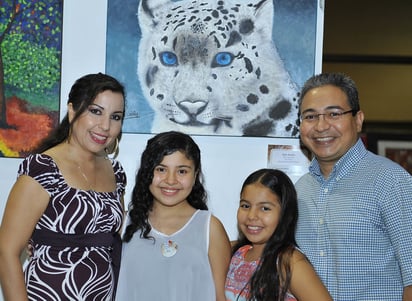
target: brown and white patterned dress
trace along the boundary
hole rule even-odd
[[[32,238],[33,254],[24,270],[27,289],[30,300],[113,300],[115,290],[115,275],[112,262],[112,246],[110,237],[114,237],[121,226],[122,220],[122,214],[121,199],[125,189],[126,177],[124,170],[118,161],[111,160],[116,179],[116,190],[112,192],[101,192],[80,190],[69,186],[52,158],[43,154],[31,155],[24,159],[19,168],[19,175],[28,175],[37,181],[50,195],[50,202],[37,224]],[[31,201],[36,202],[36,195]]]

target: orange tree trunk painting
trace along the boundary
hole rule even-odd
[[[56,125],[58,121],[60,78],[62,11],[63,0],[0,0],[0,156],[15,157],[21,157],[35,149],[38,144]]]

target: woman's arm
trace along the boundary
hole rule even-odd
[[[47,206],[49,199],[47,192],[43,189],[39,183],[29,176],[21,175],[12,188],[8,198],[2,221],[0,228],[0,281],[4,296],[6,301],[17,300],[27,300],[27,294],[20,257],[21,252],[27,245],[36,224]]]
[[[313,267],[306,257],[298,250],[294,250],[291,260],[291,274],[292,272],[290,287],[290,292],[300,301],[331,301],[332,299],[328,291],[316,273]]]
[[[216,301],[225,301],[225,283],[229,265],[231,256],[231,248],[229,239],[227,234],[222,224],[216,217],[212,216],[210,226],[209,249],[208,255],[213,275],[215,285],[216,293]]]

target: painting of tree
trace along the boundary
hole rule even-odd
[[[40,141],[48,135],[58,122],[61,58],[63,0],[0,0],[0,157],[22,157],[34,150]]]

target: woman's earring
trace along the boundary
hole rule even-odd
[[[107,147],[105,150],[107,156],[112,155],[112,159],[114,159],[118,156],[119,152],[119,141],[118,137],[116,137],[115,142]]]

